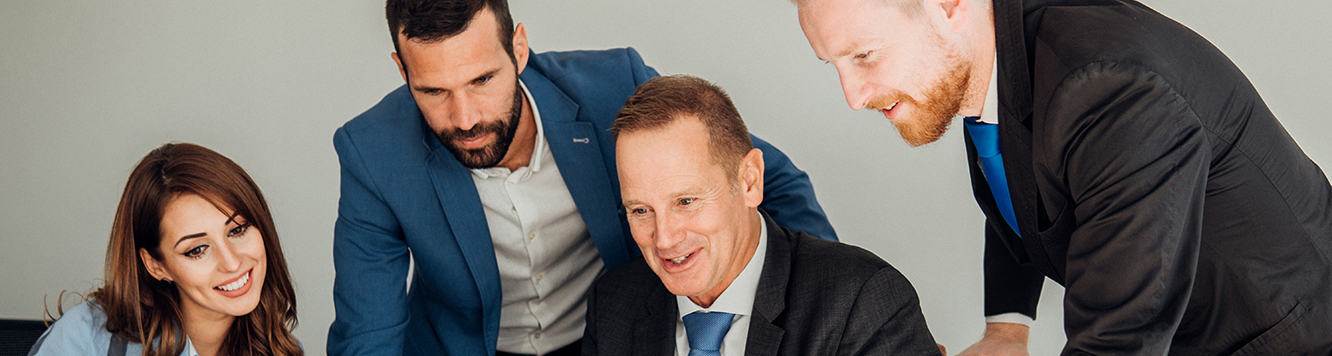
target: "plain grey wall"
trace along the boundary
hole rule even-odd
[[[43,299],[64,290],[86,292],[98,286],[111,219],[129,169],[147,151],[167,141],[197,142],[223,153],[245,167],[263,189],[272,208],[299,294],[299,336],[308,351],[321,354],[333,315],[331,241],[338,191],[338,166],[330,139],[335,128],[372,105],[402,82],[389,56],[391,49],[380,1],[232,1],[6,0],[0,3],[0,178],[0,317],[39,318]],[[874,112],[852,112],[845,104],[834,68],[815,59],[797,24],[794,7],[784,0],[682,1],[616,0],[558,1],[515,1],[511,4],[515,20],[527,24],[531,47],[539,51],[633,46],[662,74],[690,73],[709,79],[729,90],[753,132],[780,147],[811,176],[821,202],[844,241],[871,249],[900,269],[915,284],[933,335],[956,354],[981,334],[981,214],[970,195],[961,136],[954,131],[938,143],[914,149],[903,144],[888,122]],[[1332,73],[1328,68],[1332,4],[1319,0],[1297,0],[1261,4],[1237,0],[1191,1],[1152,0],[1147,3],[1207,36],[1246,72],[1289,131],[1317,163],[1332,163],[1332,144],[1321,136],[1332,131],[1332,121],[1320,116]],[[1032,354],[1055,354],[1063,345],[1059,286],[1048,283],[1032,339]]]

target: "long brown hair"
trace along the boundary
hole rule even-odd
[[[90,294],[100,305],[107,317],[106,330],[130,341],[144,344],[144,356],[177,356],[185,348],[179,292],[174,285],[152,278],[137,252],[142,247],[158,260],[163,258],[160,249],[160,222],[167,204],[182,194],[196,194],[223,210],[230,209],[259,230],[264,244],[267,268],[258,306],[248,314],[234,319],[219,354],[235,356],[266,355],[303,355],[301,348],[290,332],[296,325],[296,301],[291,280],[269,209],[258,187],[243,169],[225,156],[201,146],[187,143],[168,143],[148,153],[131,172],[114,218],[105,264],[104,286]]]

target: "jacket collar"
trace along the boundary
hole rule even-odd
[[[1005,224],[995,204],[987,183],[975,163],[977,158],[969,134],[964,133],[973,180],[973,189],[982,208],[1009,248],[1021,262],[1026,262],[1027,256],[1022,237],[1037,238],[1038,230],[1036,220],[1038,195],[1032,163],[1032,88],[1029,59],[1032,54],[1027,50],[1035,37],[1029,37],[1024,30],[1027,25],[1024,15],[1038,7],[1024,8],[1024,2],[1013,0],[994,0],[993,5],[995,32],[997,81],[1000,146],[1012,203],[1021,237]]]
[[[778,226],[766,212],[760,209],[768,234],[768,244],[763,267],[754,303],[754,309],[751,316],[746,347],[746,355],[776,355],[785,331],[774,323],[784,312],[786,305],[785,297],[791,269],[792,243],[794,236],[784,229]]]

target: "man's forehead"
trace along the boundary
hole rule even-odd
[[[899,26],[906,19],[897,7],[880,0],[825,0],[813,1],[800,9],[800,22],[814,50],[821,60],[830,61],[848,56],[884,41],[888,33],[887,28]]]
[[[622,184],[626,189],[626,199],[648,194],[668,197],[693,194],[701,194],[714,185],[723,185],[727,182],[713,182],[725,178],[725,174],[719,174],[719,167],[714,163],[704,141],[701,145],[695,145],[684,142],[665,143],[660,140],[679,140],[678,132],[673,133],[665,130],[653,130],[622,136],[618,142],[617,153],[622,173]]]
[[[497,72],[512,66],[512,61],[498,41],[482,39],[464,33],[452,37],[430,42],[415,39],[401,42],[399,55],[413,81],[420,81],[416,84],[435,86],[459,84],[473,80],[488,73]]]

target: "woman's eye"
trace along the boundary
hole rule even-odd
[[[696,198],[683,198],[682,200],[681,198],[679,204],[682,205],[688,205],[692,203],[695,199]]]
[[[249,224],[244,224],[234,228],[229,231],[229,237],[236,237],[245,234],[250,226]]]
[[[203,252],[207,249],[208,245],[200,245],[189,250],[182,254],[185,256],[191,258],[196,258],[202,255]]]

